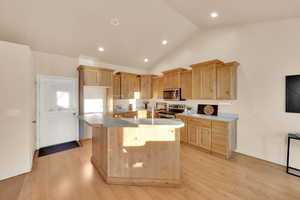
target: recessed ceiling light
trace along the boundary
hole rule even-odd
[[[110,24],[114,26],[118,26],[120,23],[119,19],[117,18],[113,18],[110,20]]]
[[[169,42],[167,40],[163,40],[162,43],[162,45],[165,45]]]
[[[98,50],[98,51],[103,52],[104,50],[104,48],[103,47],[99,47]]]
[[[213,12],[210,14],[211,18],[216,18],[220,15],[216,12]]]
[[[144,61],[146,63],[150,60],[147,58],[145,58]]]

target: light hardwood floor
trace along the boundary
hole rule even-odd
[[[226,200],[268,200],[300,200],[300,178],[292,176],[286,174],[283,167],[270,163],[245,156],[239,154],[235,154],[233,159],[228,161],[205,153],[186,145],[182,145],[181,151],[182,167],[182,175],[183,183],[181,187],[175,188],[141,187],[132,186],[110,185],[105,184],[90,162],[91,150],[91,141],[84,141],[83,147],[39,158],[35,161],[33,172],[0,182],[0,200],[92,200],[96,199],[107,200]]]

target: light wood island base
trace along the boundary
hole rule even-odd
[[[91,161],[104,180],[109,184],[143,185],[150,186],[163,186],[172,187],[180,185],[180,145],[179,130],[171,126],[148,125],[144,125],[139,127],[124,127],[108,128],[101,126],[93,126],[92,153]]]

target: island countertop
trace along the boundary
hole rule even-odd
[[[81,115],[80,114],[79,119],[84,121],[91,126],[101,126],[109,128],[116,127],[132,127],[153,126],[170,126],[174,128],[180,128],[184,126],[184,123],[179,119],[164,119],[156,118],[154,119],[150,118],[144,119],[124,118],[115,118],[110,114],[104,114],[100,113],[98,114],[89,114]]]
[[[240,117],[236,114],[220,113],[216,116],[208,115],[193,113],[183,112],[185,113],[176,114],[179,115],[190,117],[200,118],[213,120],[229,122],[238,120],[239,118]]]

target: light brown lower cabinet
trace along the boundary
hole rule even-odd
[[[191,145],[196,146],[211,152],[219,154],[223,156],[227,159],[231,158],[232,153],[236,148],[236,121],[229,121],[231,122],[204,119],[193,117],[181,115],[177,115],[177,118],[181,119],[184,122],[185,126],[180,129],[180,138],[181,142],[187,143]]]
[[[187,119],[189,119],[185,116],[181,115],[177,115],[176,118],[181,119],[185,125],[184,127],[180,128],[180,141],[186,143],[188,143],[189,139],[188,132],[187,122],[188,123]]]
[[[192,118],[191,120],[187,120],[188,134],[188,139],[189,137],[188,143],[201,147],[207,150],[211,150],[211,120],[201,119],[193,120]]]
[[[181,128],[180,131],[180,138],[181,142],[183,142],[187,143],[188,141],[188,131],[186,126],[185,126]],[[187,120],[183,119],[183,121],[186,125],[187,124]]]

